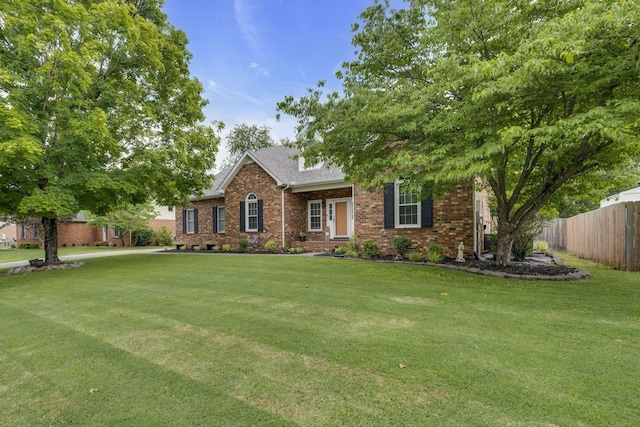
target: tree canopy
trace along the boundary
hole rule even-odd
[[[199,192],[210,183],[209,167],[214,163],[219,140],[216,127],[203,125],[205,100],[201,83],[189,74],[190,55],[185,34],[171,25],[161,10],[162,0],[5,0],[0,5],[0,214],[14,214],[19,218],[41,217],[45,231],[46,263],[57,262],[57,219],[74,215],[83,208],[101,215],[127,205],[153,199],[163,205],[174,205]]]
[[[267,126],[249,125],[245,123],[234,126],[226,138],[227,145],[229,149],[229,158],[225,161],[229,165],[235,164],[246,151],[254,151],[263,148],[267,148],[273,146],[274,142],[270,134],[270,128]]]
[[[120,240],[123,247],[125,246],[125,238],[127,233],[131,233],[136,230],[140,230],[149,229],[149,221],[155,218],[158,214],[150,203],[144,203],[140,204],[132,205],[106,215],[98,216],[91,215],[89,221],[90,227],[95,228],[109,227],[114,230],[115,234]]]
[[[560,203],[567,196],[610,185],[604,178],[620,171],[639,155],[640,93],[640,11],[635,0],[537,0],[411,0],[405,9],[392,9],[387,1],[378,1],[360,15],[361,22],[353,26],[357,59],[344,65],[338,77],[342,79],[343,91],[323,94],[322,83],[299,100],[289,96],[277,105],[280,111],[297,117],[306,157],[313,161],[313,156],[331,160],[355,181],[376,189],[400,177],[418,189],[430,183],[436,191],[442,191],[454,183],[480,177],[496,198],[498,225],[498,263],[507,264],[512,244],[540,209]],[[305,148],[308,139],[319,141]]]

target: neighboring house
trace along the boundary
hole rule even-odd
[[[58,224],[58,246],[61,247],[107,245],[120,246],[122,243],[113,229],[107,227],[103,227],[95,229],[90,226],[88,222],[88,217],[86,211],[81,211],[74,218],[67,222],[62,222]],[[173,207],[153,206],[158,213],[157,217],[149,221],[149,226],[154,230],[158,230],[162,227],[168,228],[172,235],[175,235],[175,211]],[[39,228],[19,223],[17,233],[18,244],[23,243],[37,243],[42,247],[42,237]],[[127,233],[125,240],[125,246],[130,246],[130,233]]]
[[[9,246],[16,243],[17,231],[17,227],[15,223],[7,225],[4,223],[0,222],[0,246]]]
[[[367,192],[360,185],[347,182],[340,169],[320,164],[305,169],[303,157],[295,161],[296,149],[277,146],[244,154],[236,164],[217,175],[210,188],[198,197],[192,197],[190,205],[176,212],[176,242],[188,245],[228,244],[235,249],[239,238],[246,238],[255,249],[262,249],[267,241],[271,240],[284,247],[301,246],[310,251],[329,251],[346,244],[349,237],[356,235],[361,243],[368,238],[377,242],[384,254],[394,254],[392,241],[395,236],[405,236],[411,239],[416,250],[425,253],[430,245],[439,244],[444,247],[446,256],[455,257],[460,243],[465,245],[465,256],[469,258],[483,249],[478,243],[484,240],[481,211],[488,205],[486,201],[475,203],[484,196],[475,192],[473,182],[457,185],[449,193],[438,199],[417,200],[417,195],[403,192],[398,181],[387,185],[384,192]],[[300,240],[301,233],[305,233],[305,241]],[[481,212],[474,211],[477,205]]]
[[[633,202],[640,201],[640,186],[639,186],[623,191],[615,195],[606,198],[600,201],[600,208],[622,202]]]

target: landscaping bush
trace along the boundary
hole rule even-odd
[[[225,252],[230,252],[231,250],[231,246],[228,244],[224,244],[222,247],[222,251]]]
[[[335,253],[338,255],[344,255],[347,251],[347,247],[345,246],[340,246],[335,249]]]
[[[266,242],[264,247],[266,252],[274,254],[278,252],[278,248],[276,242],[272,240],[270,240]]]
[[[291,254],[295,254],[296,253],[296,249],[295,247],[292,247],[288,248],[287,252]]]
[[[444,251],[442,246],[437,244],[429,246],[428,251],[428,258],[429,262],[436,263],[437,263],[441,262],[444,256]]]
[[[347,249],[345,254],[347,258],[358,258],[358,252],[351,249]]]
[[[533,246],[533,248],[534,252],[545,253],[549,252],[549,244],[545,241],[534,241]]]
[[[166,227],[164,226],[155,232],[155,237],[154,235],[155,240],[159,245],[168,246],[172,245],[173,243],[173,239],[170,230]]]
[[[421,262],[424,260],[424,256],[419,252],[413,252],[409,254],[409,257],[410,261],[415,262]]]
[[[381,254],[379,245],[372,239],[366,239],[363,243],[363,257],[370,259],[378,258]]]
[[[304,253],[304,248],[302,247],[296,247],[295,250],[296,253],[299,254]]]
[[[138,229],[140,230],[135,230],[132,234],[131,242],[132,246],[148,246],[153,239],[154,232],[150,229]]]
[[[247,239],[241,238],[242,239],[238,239],[237,243],[239,252],[246,252],[248,248],[249,242]]]
[[[39,249],[39,245],[36,243],[32,243],[24,242],[26,243],[21,243],[18,247],[21,249]]]
[[[404,236],[396,236],[393,240],[393,245],[396,252],[399,256],[404,258],[406,254],[411,246],[411,240],[408,238]]]

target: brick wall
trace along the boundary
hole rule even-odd
[[[187,245],[213,243],[220,245],[227,244],[231,245],[232,249],[237,249],[237,240],[244,237],[251,243],[254,236],[258,236],[258,245],[250,245],[258,249],[263,249],[266,242],[273,239],[280,247],[282,243],[282,213],[281,204],[282,194],[274,179],[255,163],[250,163],[243,166],[231,182],[225,191],[225,198],[201,200],[193,202],[188,208],[198,209],[198,234],[185,234],[182,229],[182,225],[184,210],[179,208],[176,212],[176,241]],[[248,193],[255,193],[258,199],[263,201],[263,230],[240,232],[240,202],[245,202]],[[213,206],[225,206],[225,214],[226,220],[225,233],[213,233]]]
[[[93,246],[97,243],[104,243],[103,228],[92,229],[85,221],[70,221],[72,222],[58,224],[58,247]],[[174,233],[176,222],[172,220],[150,220],[149,225],[153,230],[157,230],[164,226]],[[109,228],[107,241],[113,246],[122,246],[122,241],[118,238],[112,236],[112,230]],[[18,239],[18,243],[36,243],[42,247],[43,245],[39,239],[32,239],[30,230],[27,230],[27,239]],[[124,240],[124,246],[130,246],[130,233],[127,233]]]
[[[366,239],[372,239],[380,245],[383,254],[394,254],[392,239],[397,236],[405,236],[411,239],[414,247],[425,254],[429,246],[433,244],[439,244],[443,246],[446,257],[456,257],[458,245],[462,242],[465,246],[465,258],[473,258],[474,227],[473,184],[469,183],[459,185],[443,196],[433,201],[433,228],[424,228],[384,229],[384,204],[382,192],[372,193],[366,192],[361,186],[356,185],[354,190],[355,232],[361,242]]]
[[[182,228],[183,209],[176,209],[176,241],[188,245],[214,243],[218,245],[228,244],[236,250],[238,238],[246,238],[251,242],[254,235],[258,236],[259,242],[254,249],[262,250],[267,241],[272,240],[282,246],[282,190],[270,176],[256,164],[251,163],[243,166],[225,191],[225,198],[210,199],[193,202],[188,208],[198,209],[198,234],[184,234]],[[354,231],[360,240],[372,239],[380,245],[383,254],[394,254],[392,239],[397,236],[408,236],[417,250],[425,253],[431,244],[442,244],[447,257],[455,257],[461,241],[465,246],[465,258],[473,257],[474,228],[473,184],[469,182],[457,186],[448,193],[433,202],[433,228],[384,229],[384,202],[382,193],[369,193],[356,184],[353,191],[355,220]],[[296,246],[301,231],[307,232],[307,242],[322,242],[327,240],[326,213],[326,199],[353,197],[351,187],[339,189],[294,194],[290,188],[285,191],[285,245],[289,247]],[[263,214],[264,230],[256,232],[240,232],[239,206],[251,191],[263,202]],[[323,200],[322,232],[309,232],[307,228],[307,203],[311,200]],[[226,233],[213,233],[213,207],[225,206],[226,220]]]

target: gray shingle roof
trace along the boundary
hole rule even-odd
[[[216,175],[210,188],[204,191],[202,196],[191,198],[195,199],[223,197],[224,186],[228,183],[239,170],[242,165],[248,161],[254,161],[259,165],[277,181],[283,185],[288,185],[292,187],[300,187],[344,182],[345,177],[340,168],[329,166],[326,163],[315,169],[299,170],[299,161],[293,157],[299,152],[296,148],[289,148],[282,146],[275,146],[247,153],[233,166],[222,171]]]

